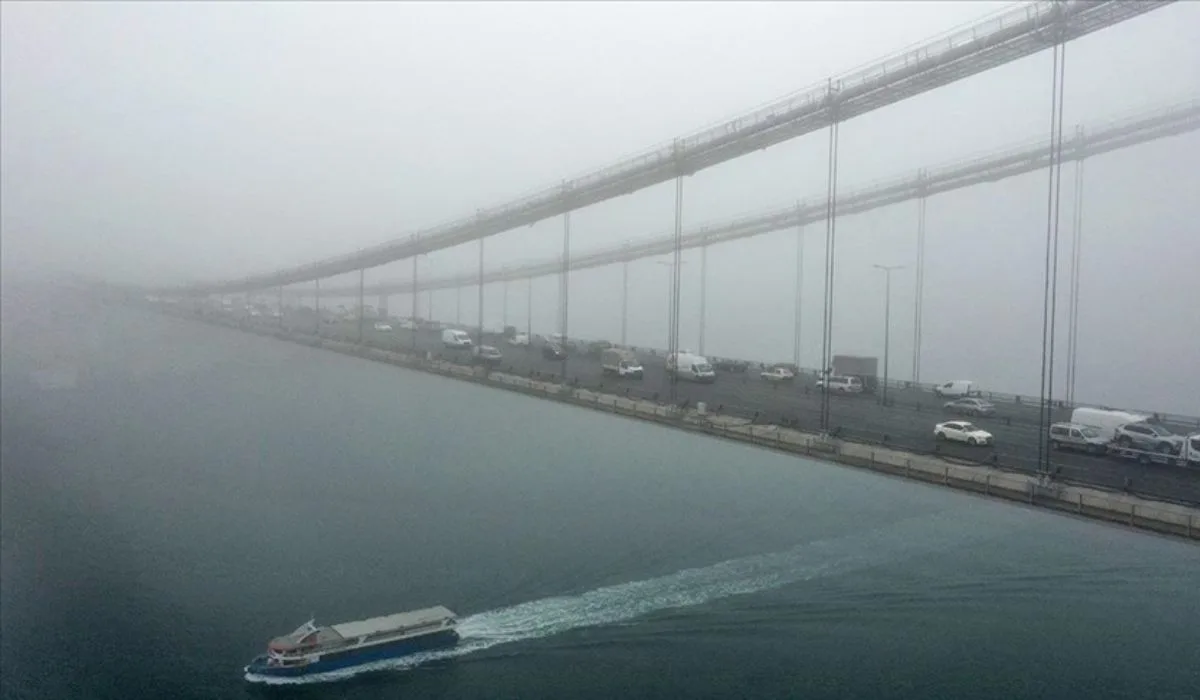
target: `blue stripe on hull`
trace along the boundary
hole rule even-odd
[[[459,642],[459,635],[453,629],[413,638],[403,639],[384,644],[323,654],[318,662],[296,667],[266,666],[265,657],[257,658],[245,669],[247,673],[268,677],[294,678],[329,672],[374,662],[406,656],[422,652],[453,647]]]

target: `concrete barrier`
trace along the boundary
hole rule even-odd
[[[930,483],[1152,531],[1200,540],[1200,509],[1084,487],[1061,485],[1030,475],[1007,472],[981,465],[952,464],[936,456],[909,453],[881,446],[855,443],[824,435],[806,433],[775,425],[757,425],[746,419],[722,416],[699,410],[687,411],[671,406],[542,381],[476,367],[435,360],[427,356],[388,351],[306,334],[173,314],[186,319],[205,322],[375,361],[397,365],[568,403],[711,435]]]

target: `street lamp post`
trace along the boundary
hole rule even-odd
[[[473,352],[480,352],[484,342],[484,330],[485,274],[484,270],[485,260],[485,238],[479,238],[478,261],[478,277],[477,284],[478,288],[477,309],[477,338]],[[483,213],[481,209],[476,210],[477,221],[483,219]]]
[[[315,281],[315,301],[314,299],[316,320],[315,334],[319,336],[321,335],[321,315],[320,292],[320,279],[316,279]]]
[[[621,319],[621,347],[627,347],[627,340],[626,336],[627,328],[628,298],[628,283],[629,261],[627,260],[622,263],[622,296]]]
[[[887,403],[887,394],[889,374],[890,330],[890,289],[891,273],[895,270],[904,269],[905,266],[899,265],[887,266],[875,264],[875,268],[885,272],[885,303],[884,356],[882,402],[885,407]]]
[[[412,259],[412,305],[410,322],[412,327],[411,334],[411,345],[414,355],[417,351],[418,320],[419,314],[419,269],[418,265],[419,259],[419,255],[414,255]],[[431,318],[432,314],[432,290],[429,290],[429,308],[427,313],[427,317]]]
[[[705,352],[705,332],[706,310],[707,265],[707,239],[701,249],[701,269],[700,274],[701,278],[700,291],[700,310],[699,327],[698,350],[699,354],[703,356]]]
[[[508,302],[508,287],[509,283],[506,278],[502,283],[502,325],[506,330],[508,326],[507,320]]]
[[[361,346],[363,342],[364,315],[364,301],[365,279],[365,268],[361,268],[360,272],[358,302],[358,342]]]

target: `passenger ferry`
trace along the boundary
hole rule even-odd
[[[269,641],[266,655],[259,655],[244,668],[249,681],[254,676],[269,678],[294,678],[340,670],[378,661],[402,657],[420,652],[453,647],[458,643],[457,618],[453,612],[441,605],[430,608],[321,627],[316,626],[313,619],[289,634]]]

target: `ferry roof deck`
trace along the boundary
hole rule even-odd
[[[410,627],[414,627],[431,623],[440,622],[447,618],[454,618],[456,614],[442,606],[436,606],[424,609],[333,625],[328,628],[347,639],[352,639],[356,637]]]

